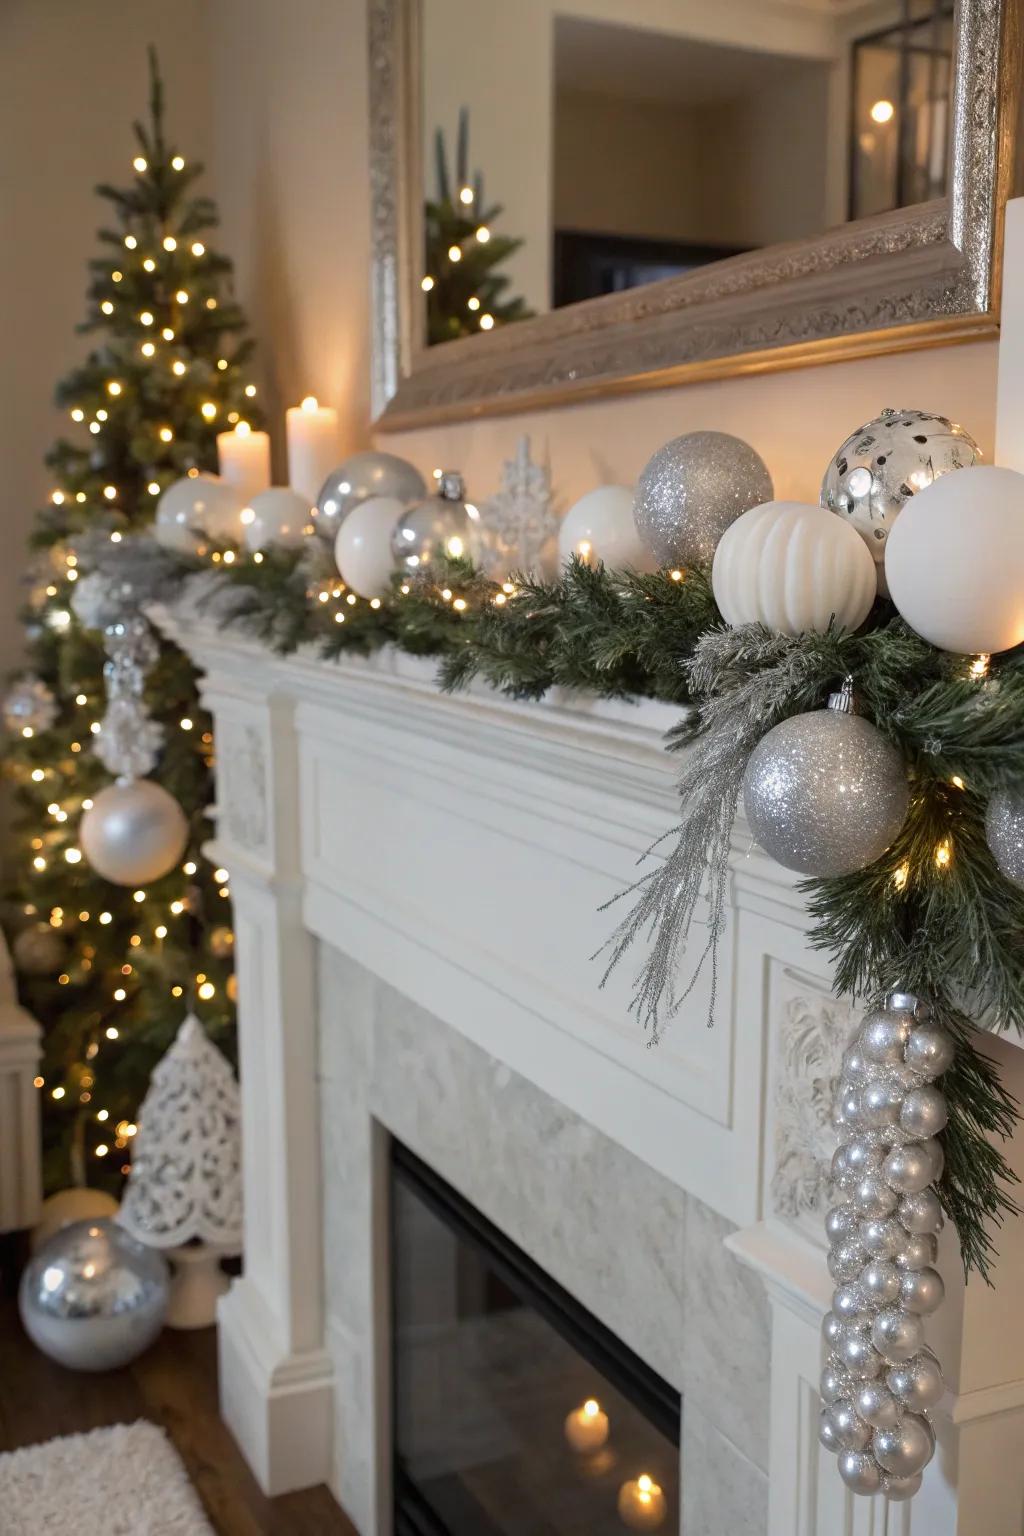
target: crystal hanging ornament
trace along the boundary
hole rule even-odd
[[[479,546],[481,562],[487,574],[498,580],[504,580],[512,571],[539,572],[551,560],[559,525],[553,506],[550,465],[532,461],[530,436],[524,434],[519,438],[514,458],[502,462],[499,491],[482,506]]]
[[[158,647],[147,620],[139,612],[104,627],[103,636],[108,658],[103,668],[107,697],[107,706],[94,750],[109,772],[119,777],[140,778],[151,772],[156,764],[164,737],[163,726],[150,718],[143,699],[146,673],[159,657]]]
[[[929,1416],[945,1389],[936,1357],[925,1347],[923,1318],[939,1308],[945,1291],[935,1263],[942,1212],[934,1187],[942,1174],[943,1152],[937,1139],[949,1118],[945,1098],[934,1082],[953,1063],[953,1039],[931,1019],[928,1007],[912,994],[894,993],[866,1015],[846,1051],[834,1099],[833,1119],[842,1137],[832,1163],[832,1182],[838,1197],[825,1218],[829,1271],[837,1286],[822,1328],[828,1351],[821,1381],[820,1442],[838,1455],[840,1475],[853,1492],[869,1495],[882,1491],[891,1501],[909,1498],[920,1488],[922,1471],[934,1453],[935,1439]]]

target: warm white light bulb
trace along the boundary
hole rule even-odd
[[[216,404],[210,401],[205,401],[201,406],[201,413],[206,420],[213,420],[217,414],[217,408]]]
[[[176,171],[181,171],[185,165],[185,159],[180,155],[175,155],[170,162],[172,168]]]
[[[467,206],[473,202],[474,196],[472,188],[468,186],[463,186],[460,191],[459,195],[461,203]]]
[[[250,398],[255,397],[257,390],[257,385],[250,383],[245,388],[244,392],[246,396]]]
[[[490,231],[487,226],[483,225],[476,230],[476,238],[479,243],[487,243],[490,239]]]
[[[146,342],[141,345],[140,350],[141,354],[147,358],[152,358],[155,354],[156,349],[154,343],[150,342]]]
[[[114,312],[114,306],[112,302],[108,300],[102,302],[100,306],[102,313],[109,316]]]
[[[191,247],[191,252],[193,256],[197,258],[202,257],[205,253],[205,247],[201,241],[194,241]]]
[[[133,161],[133,168],[140,174],[145,172],[148,168],[148,163],[145,158],[141,156],[136,156]]]
[[[238,420],[235,426],[235,433],[239,436],[246,436],[250,435],[252,429],[250,423],[244,420]]]
[[[129,234],[124,237],[124,244],[127,249],[134,250],[137,246],[137,238],[133,235]]]
[[[156,261],[152,258],[146,258],[143,263],[144,270],[148,273],[152,273],[156,268]]]
[[[433,277],[429,275],[425,275],[421,281],[421,289],[425,292],[429,292],[435,287],[435,281]]]
[[[462,252],[460,246],[452,244],[448,251],[449,259],[454,263],[459,262],[462,258]]]
[[[119,396],[122,392],[122,384],[116,380],[109,380],[106,385],[107,392],[113,397]]]
[[[174,341],[175,333],[171,327],[164,327],[161,333],[162,337],[165,341],[169,342]]]
[[[183,376],[187,370],[186,365],[183,360],[177,359],[172,365],[172,372],[177,376]]]
[[[894,104],[889,100],[884,98],[875,101],[870,110],[870,117],[876,123],[882,125],[891,121],[895,114]]]
[[[117,494],[116,486],[109,484],[104,487],[103,493],[105,498],[109,500],[115,499]]]
[[[168,252],[172,252],[176,250],[177,246],[177,242],[175,237],[169,235],[164,237],[162,242],[164,250]]]
[[[493,328],[495,323],[492,315],[486,313],[480,316],[480,328],[486,332]]]
[[[180,289],[176,293],[175,297],[178,304],[183,305],[189,301],[189,296],[186,290]]]
[[[471,296],[467,302],[467,307],[474,312],[480,309],[480,299],[475,296]]]

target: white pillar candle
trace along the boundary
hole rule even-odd
[[[564,1423],[564,1432],[569,1443],[575,1451],[585,1454],[599,1450],[605,1445],[609,1434],[609,1418],[595,1399],[588,1399],[582,1406],[569,1414]]]
[[[255,431],[245,422],[239,422],[233,431],[220,433],[217,437],[218,458],[221,477],[238,491],[242,500],[246,504],[271,485],[270,436],[266,431]]]
[[[333,408],[320,406],[315,396],[307,396],[298,407],[290,407],[286,413],[286,428],[290,485],[311,504],[315,504],[320,490],[332,469],[336,467],[339,458],[337,413]]]

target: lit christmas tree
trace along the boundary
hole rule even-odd
[[[207,244],[217,219],[213,203],[191,191],[201,171],[164,138],[161,82],[152,54],[149,125],[136,124],[135,180],[126,190],[100,186],[118,226],[99,231],[104,252],[90,263],[89,312],[82,329],[98,338],[85,361],[59,384],[56,398],[78,430],[73,441],[61,437],[46,458],[55,478],[50,506],[36,518],[26,622],[28,670],[7,695],[5,765],[14,790],[16,839],[6,895],[21,1000],[46,1027],[42,1079],[46,1184],[51,1189],[82,1181],[116,1186],[129,1164],[135,1114],[147,1089],[150,1071],[174,1038],[189,1001],[212,1037],[231,1052],[233,1023],[232,935],[227,872],[211,868],[199,849],[211,830],[206,813],[212,797],[213,742],[210,719],[198,701],[195,672],[181,650],[162,640],[144,692],[150,715],[163,725],[164,743],[153,777],[177,799],[189,820],[189,847],[171,873],[138,890],[108,883],[91,870],[78,845],[79,817],[111,778],[92,750],[104,711],[103,636],[82,626],[72,606],[86,536],[114,540],[151,522],[159,494],[178,477],[216,467],[216,432],[240,420],[259,421],[246,366],[252,350],[243,314],[230,295],[231,262]]]
[[[478,174],[470,181],[468,169],[468,116],[464,108],[459,117],[455,185],[450,177],[444,135],[439,128],[435,140],[438,199],[425,203],[425,274],[420,284],[427,295],[427,328],[429,345],[488,330],[531,315],[523,299],[506,297],[511,279],[497,270],[524,242],[493,233],[493,225],[503,211],[500,205],[484,206],[482,177]]]

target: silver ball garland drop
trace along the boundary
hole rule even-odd
[[[821,1378],[820,1442],[836,1454],[843,1483],[856,1493],[906,1501],[919,1490],[923,1470],[934,1453],[935,1437],[927,1415],[946,1390],[938,1362],[924,1344],[924,1318],[941,1306],[945,1286],[935,1265],[943,1212],[934,1187],[945,1163],[938,1136],[949,1120],[946,1099],[934,1081],[951,1065],[955,1050],[951,1037],[928,1017],[928,1007],[908,993],[895,993],[865,1016],[845,1054],[832,1117],[843,1138],[832,1160],[833,1202],[824,1221],[829,1242],[828,1267],[836,1286],[822,1329],[827,1355]]]

